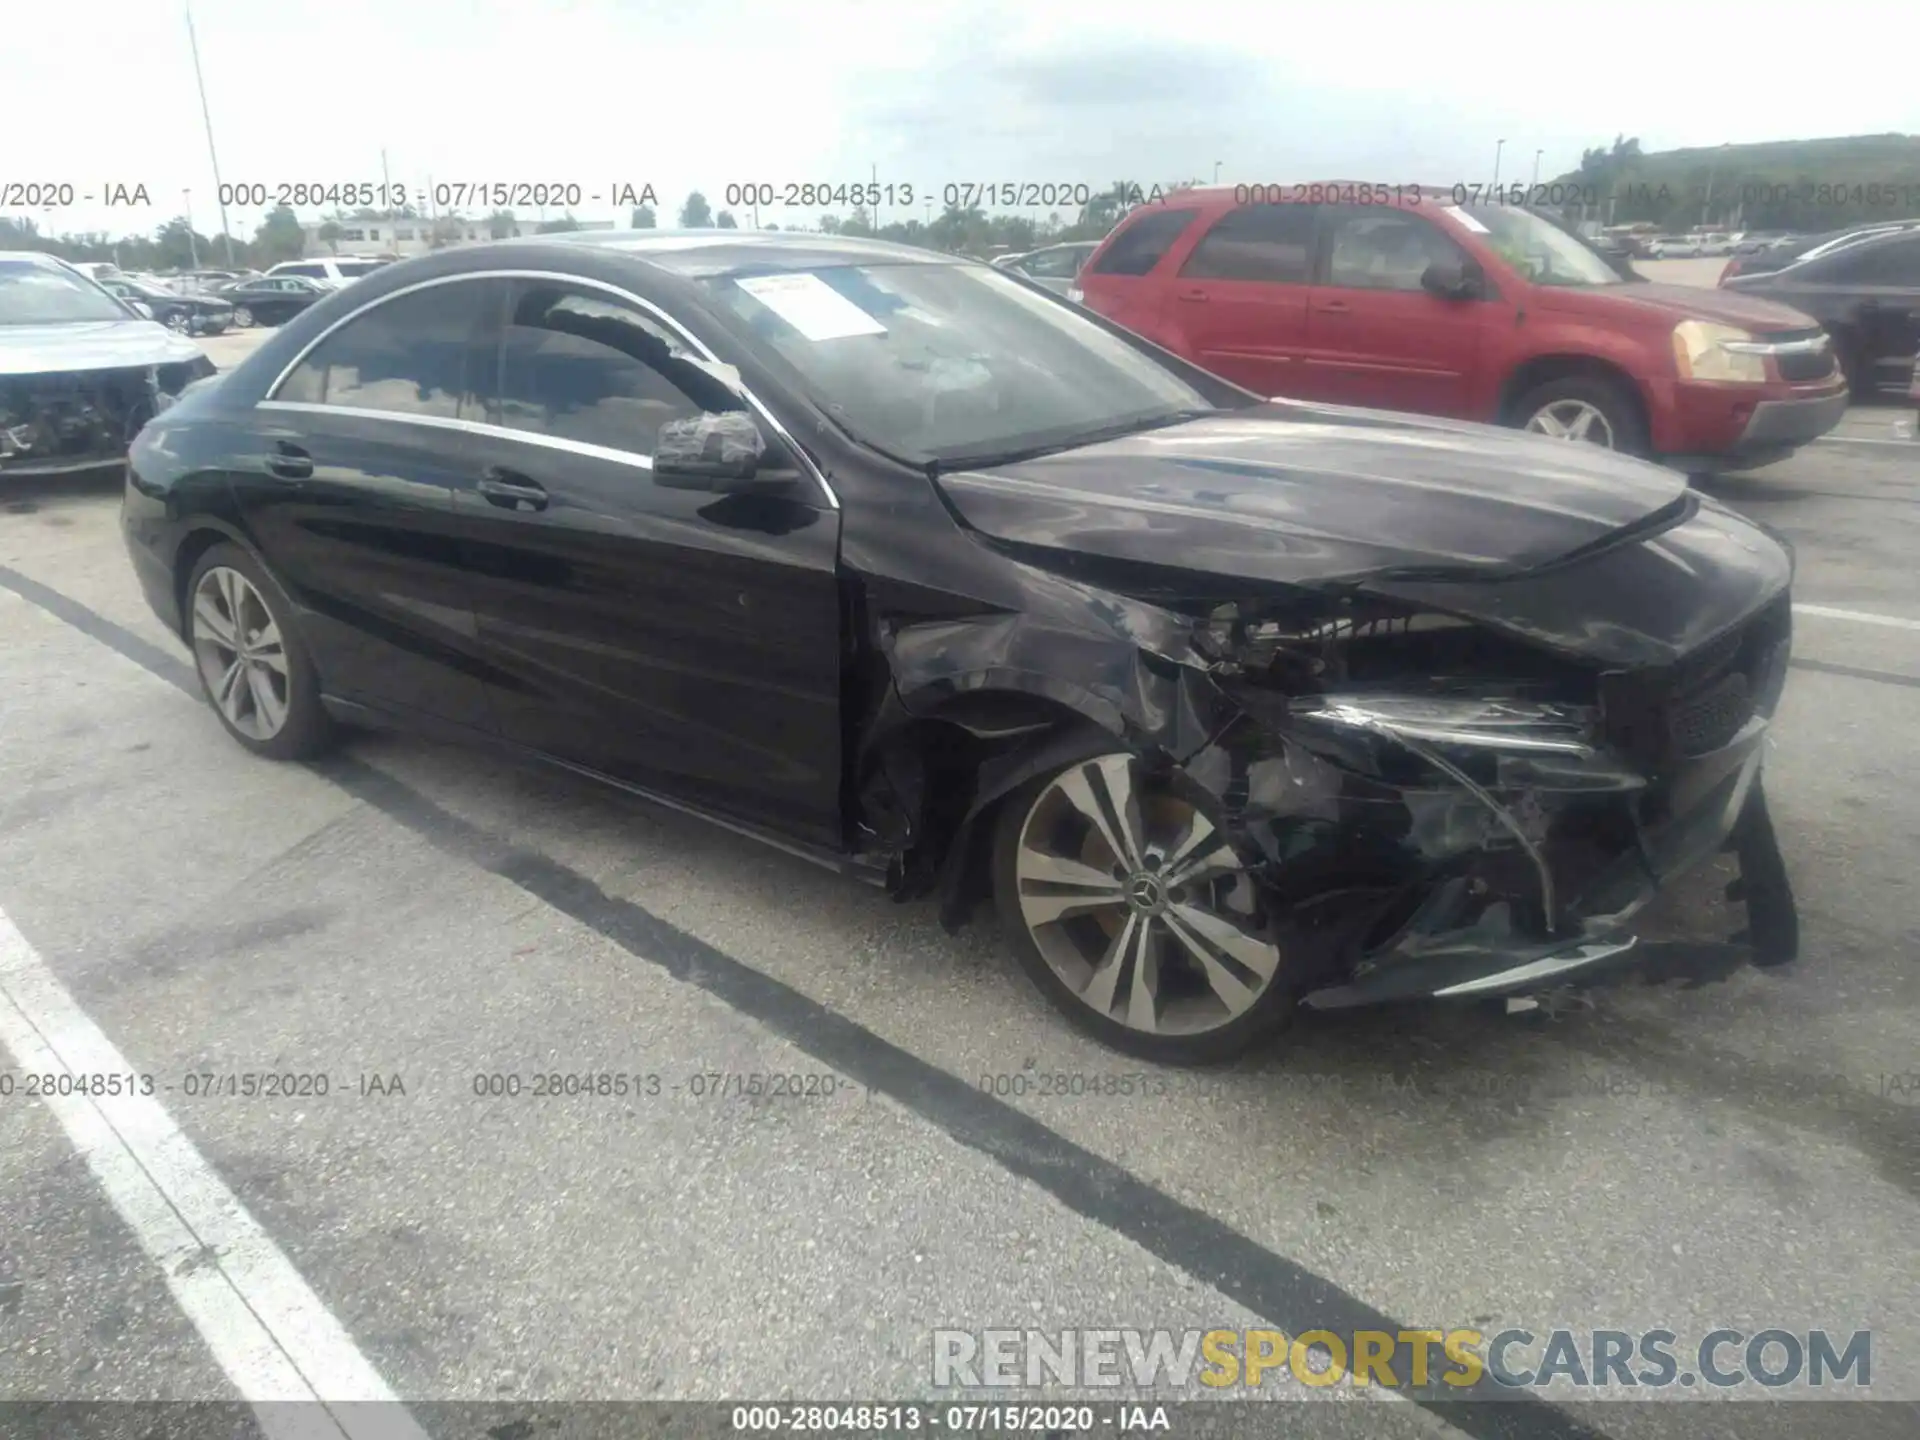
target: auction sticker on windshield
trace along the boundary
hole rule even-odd
[[[800,273],[743,278],[735,283],[778,315],[810,341],[817,342],[860,335],[886,334],[886,327],[812,273]]]
[[[1484,234],[1490,234],[1489,228],[1467,211],[1457,206],[1447,206],[1444,211],[1461,224],[1475,233]]]

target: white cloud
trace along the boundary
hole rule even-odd
[[[1056,0],[1044,5],[738,0],[653,5],[590,0],[539,7],[470,0],[340,0],[283,8],[246,0],[197,0],[195,13],[222,173],[227,182],[380,182],[384,148],[391,177],[417,191],[438,182],[557,181],[582,186],[581,219],[611,216],[614,184],[654,185],[666,224],[693,187],[721,210],[728,181],[853,181],[870,175],[937,192],[947,181],[1211,178],[1217,160],[1225,180],[1344,178],[1439,183],[1490,177],[1496,140],[1506,139],[1504,179],[1569,169],[1584,146],[1635,133],[1647,148],[1913,128],[1912,87],[1884,83],[1861,58],[1896,12],[1868,3],[1826,5],[1819,25],[1783,30],[1751,15],[1733,24],[1707,8],[1633,3],[1164,7]],[[151,210],[108,210],[98,202],[32,216],[46,229],[150,230],[181,209],[188,186],[198,229],[217,230],[214,185],[181,10],[141,0],[18,7],[7,22],[10,71],[0,93],[1,181],[64,181],[98,197],[108,183],[145,184]],[[235,229],[249,233],[260,211],[232,210]],[[818,208],[795,216],[763,207],[761,220],[812,219]]]

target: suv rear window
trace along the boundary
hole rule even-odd
[[[1143,276],[1151,271],[1199,213],[1192,209],[1155,209],[1140,216],[1116,235],[1092,268],[1093,273],[1135,276]]]
[[[1182,271],[1184,277],[1305,284],[1309,277],[1316,207],[1298,204],[1252,205],[1227,213],[1202,239]]]

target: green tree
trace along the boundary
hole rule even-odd
[[[560,219],[542,222],[537,227],[536,233],[545,234],[576,232],[584,227],[569,212]]]
[[[517,226],[513,210],[495,210],[489,215],[487,223],[490,239],[499,240],[515,237],[517,231]]]
[[[184,269],[194,265],[196,256],[207,253],[209,242],[192,230],[185,217],[176,217],[160,227],[155,236],[155,261],[150,268],[165,269]]]
[[[648,205],[642,205],[632,210],[630,218],[630,228],[637,229],[652,229],[657,227],[657,223],[654,208]]]
[[[727,210],[723,210],[717,214],[715,222],[717,228],[726,229],[739,229],[738,223],[732,212]]]
[[[342,234],[342,228],[336,220],[330,217],[321,224],[316,232],[316,238],[328,246],[330,253],[337,253],[337,246]]]
[[[713,224],[712,212],[708,202],[702,193],[696,190],[690,193],[680,211],[679,220],[681,228],[710,228]]]
[[[303,252],[305,238],[294,211],[284,204],[270,211],[256,231],[248,247],[248,259],[259,264],[263,268],[279,261],[298,258]]]

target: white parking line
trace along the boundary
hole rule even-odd
[[[1795,614],[1908,630],[1920,631],[1920,620],[1831,607],[1795,603],[1792,608]]]
[[[174,1297],[271,1440],[420,1440],[427,1438],[341,1325],[179,1129],[157,1097],[83,1093],[99,1080],[138,1073],[67,992],[4,911],[0,911],[0,1038],[20,1074],[53,1080],[45,1101],[146,1253],[159,1266]],[[381,1402],[334,1410],[334,1402]]]

